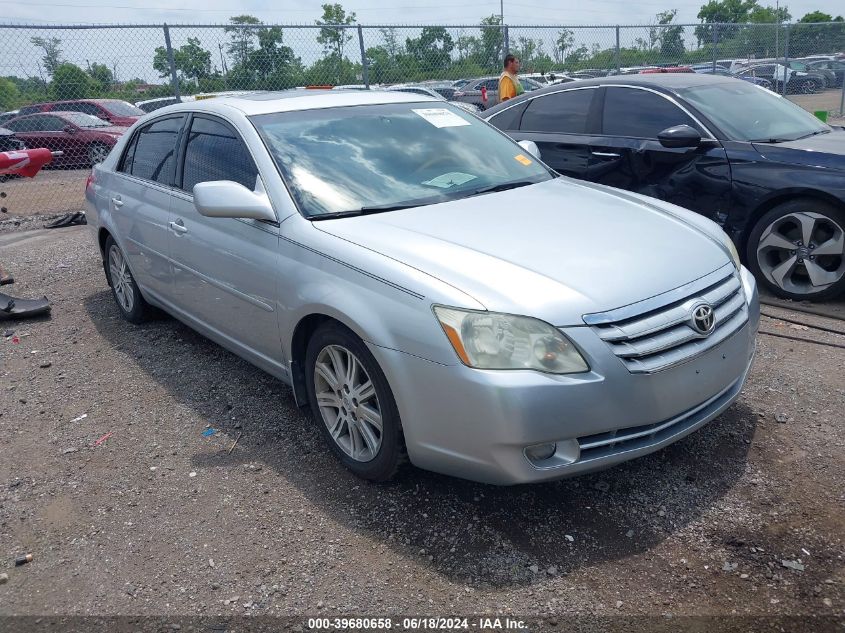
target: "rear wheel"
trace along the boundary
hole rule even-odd
[[[138,324],[147,320],[152,314],[153,309],[143,298],[129,268],[125,257],[120,248],[111,236],[106,239],[105,249],[106,267],[112,292],[122,317],[132,323]]]
[[[793,300],[820,300],[837,295],[845,289],[845,210],[815,199],[796,199],[777,206],[764,215],[751,231],[747,245],[747,262],[759,281],[776,295]]]
[[[100,143],[93,143],[88,148],[88,158],[91,164],[94,165],[101,163],[108,155],[111,149],[107,145]]]
[[[317,329],[309,342],[306,353],[306,376],[310,406],[324,436],[335,454],[346,467],[360,477],[376,481],[385,481],[391,478],[406,458],[398,409],[384,374],[375,359],[360,339],[348,329],[335,322],[330,322]]]

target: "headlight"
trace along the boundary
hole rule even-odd
[[[455,351],[465,365],[481,369],[527,369],[556,374],[565,374],[589,371],[587,363],[568,338],[551,325],[534,318],[486,312],[478,312],[435,306],[434,311]]]
[[[727,250],[728,250],[733,263],[738,271],[741,267],[741,262],[739,254],[733,240],[723,232],[721,237],[724,245]]]

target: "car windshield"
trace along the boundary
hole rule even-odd
[[[74,112],[69,112],[62,115],[65,119],[77,126],[83,128],[90,128],[109,127],[111,124],[95,116],[87,114]]]
[[[142,116],[146,113],[139,108],[127,102],[118,100],[111,100],[101,104],[113,115],[138,117]]]
[[[734,141],[779,142],[800,139],[816,134],[830,132],[830,128],[801,108],[784,98],[747,82],[728,81],[721,83],[695,86],[679,91],[683,97],[716,124]]]
[[[258,115],[251,118],[303,213],[308,217],[350,215],[432,204],[548,180],[555,176],[515,143],[473,115],[444,103],[420,102],[340,107]]]

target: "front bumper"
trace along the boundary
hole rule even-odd
[[[387,375],[400,411],[409,459],[421,468],[476,481],[502,485],[546,481],[602,469],[660,449],[698,429],[730,406],[737,399],[748,375],[753,358],[759,310],[756,287],[748,272],[743,270],[743,282],[748,298],[748,321],[728,339],[684,363],[653,374],[632,374],[589,327],[574,327],[563,330],[581,350],[593,370],[582,374],[559,376],[530,371],[484,371],[460,365],[442,365],[393,350],[370,345],[370,349]],[[531,462],[523,452],[527,446],[555,442],[560,449],[550,459]]]

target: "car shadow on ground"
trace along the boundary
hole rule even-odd
[[[475,586],[502,587],[535,582],[549,574],[565,574],[648,550],[710,510],[734,486],[746,469],[747,453],[755,426],[755,415],[741,401],[701,430],[661,451],[603,472],[546,484],[497,488],[406,467],[392,483],[377,485],[360,480],[341,467],[329,451],[310,416],[295,407],[290,388],[169,317],[136,327],[120,319],[109,290],[86,297],[85,306],[99,334],[169,392],[178,404],[189,407],[233,440],[241,434],[236,451],[198,452],[192,461],[195,469],[230,467],[251,461],[278,472],[331,519],[428,566],[448,578]]]

